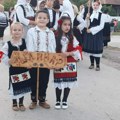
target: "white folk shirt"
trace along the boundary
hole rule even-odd
[[[91,27],[90,30],[93,36],[94,35],[96,34],[104,28],[105,21],[104,17],[105,19],[105,15],[103,14],[102,13],[100,21],[100,25],[94,26],[96,27]],[[99,15],[99,12],[96,12],[95,14],[94,10],[91,16],[90,15],[90,19],[92,22],[94,18],[97,19],[98,19]],[[85,27],[87,27],[87,20],[85,20]]]
[[[56,43],[54,34],[50,29],[46,27],[46,30],[42,30],[38,27],[37,26],[33,28],[31,28],[29,29],[27,34],[26,41],[27,50],[32,52],[39,51],[44,52],[55,53],[56,49]],[[38,37],[39,35],[39,39],[38,41]],[[39,40],[39,45],[38,43]],[[48,32],[48,36],[47,34]]]
[[[19,21],[23,24],[27,26],[29,25],[30,20],[26,18],[25,19],[23,8],[21,6],[17,6],[16,9],[16,11]],[[34,17],[35,15],[35,14],[31,6],[29,5],[24,5],[26,16],[27,17]],[[16,15],[15,13],[14,20],[14,21],[18,21],[16,19]]]
[[[58,21],[60,18],[60,12],[56,12],[56,16],[55,25],[53,27],[56,31],[58,27]]]
[[[48,10],[50,18],[50,22],[53,22],[53,13],[52,9],[48,8]]]
[[[2,58],[2,62],[7,65],[9,66],[9,62],[8,64],[9,59],[8,54],[9,49],[8,46],[9,48],[7,41],[2,48],[1,49],[1,50],[4,54]],[[11,42],[11,43],[14,47],[15,45],[19,50],[19,46],[22,45],[22,40],[21,38],[18,42],[14,43],[12,39]]]

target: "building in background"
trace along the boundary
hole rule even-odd
[[[104,5],[112,5],[112,7],[115,11],[117,16],[120,16],[120,0],[101,0],[101,3]]]

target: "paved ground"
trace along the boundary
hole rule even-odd
[[[113,47],[109,46],[108,48],[104,49],[103,55],[103,59],[101,59],[102,63],[106,64],[107,65],[112,66],[112,67],[117,69],[120,70],[120,48]]]
[[[28,93],[25,98],[25,105],[27,108],[26,112],[15,112],[11,110],[11,100],[9,97],[7,89],[8,87],[8,68],[4,64],[0,64],[0,74],[1,72],[0,79],[0,116],[1,120],[120,120],[120,71],[117,69],[103,62],[101,64],[101,71],[97,72],[94,70],[89,70],[88,68],[89,64],[89,60],[87,56],[84,55],[84,60],[79,63],[78,64],[78,88],[74,88],[72,89],[68,100],[69,108],[66,110],[58,110],[54,109],[55,99],[55,95],[53,86],[53,82],[52,71],[51,72],[50,80],[47,95],[47,99],[51,106],[51,110],[46,110],[40,107],[36,107],[38,108],[32,111],[28,109],[29,103],[30,105],[30,97]],[[120,38],[120,37],[117,36],[117,38]]]
[[[109,66],[111,66],[119,70],[120,70],[120,36],[111,36],[111,42],[110,42],[108,47],[106,48],[104,48],[103,55],[103,59],[101,60],[102,62],[103,63]]]

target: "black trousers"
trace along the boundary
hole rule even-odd
[[[90,56],[90,59],[91,65],[94,65],[94,59],[96,62],[96,66],[99,67],[100,63],[100,57],[98,57]]]
[[[46,68],[39,68],[39,72],[40,70],[39,75],[39,86],[38,95],[38,99],[42,102],[44,102],[46,97],[46,91],[48,86],[49,78],[50,70]],[[32,78],[31,81],[31,87],[32,91],[31,95],[31,99],[33,102],[37,102],[36,97],[37,82],[37,68],[33,68],[30,70],[31,78]]]

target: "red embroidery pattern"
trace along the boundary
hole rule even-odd
[[[13,76],[14,83],[15,82],[19,82],[20,81],[18,76]]]
[[[22,77],[24,80],[28,80],[28,76],[25,72],[24,74],[23,72]]]

